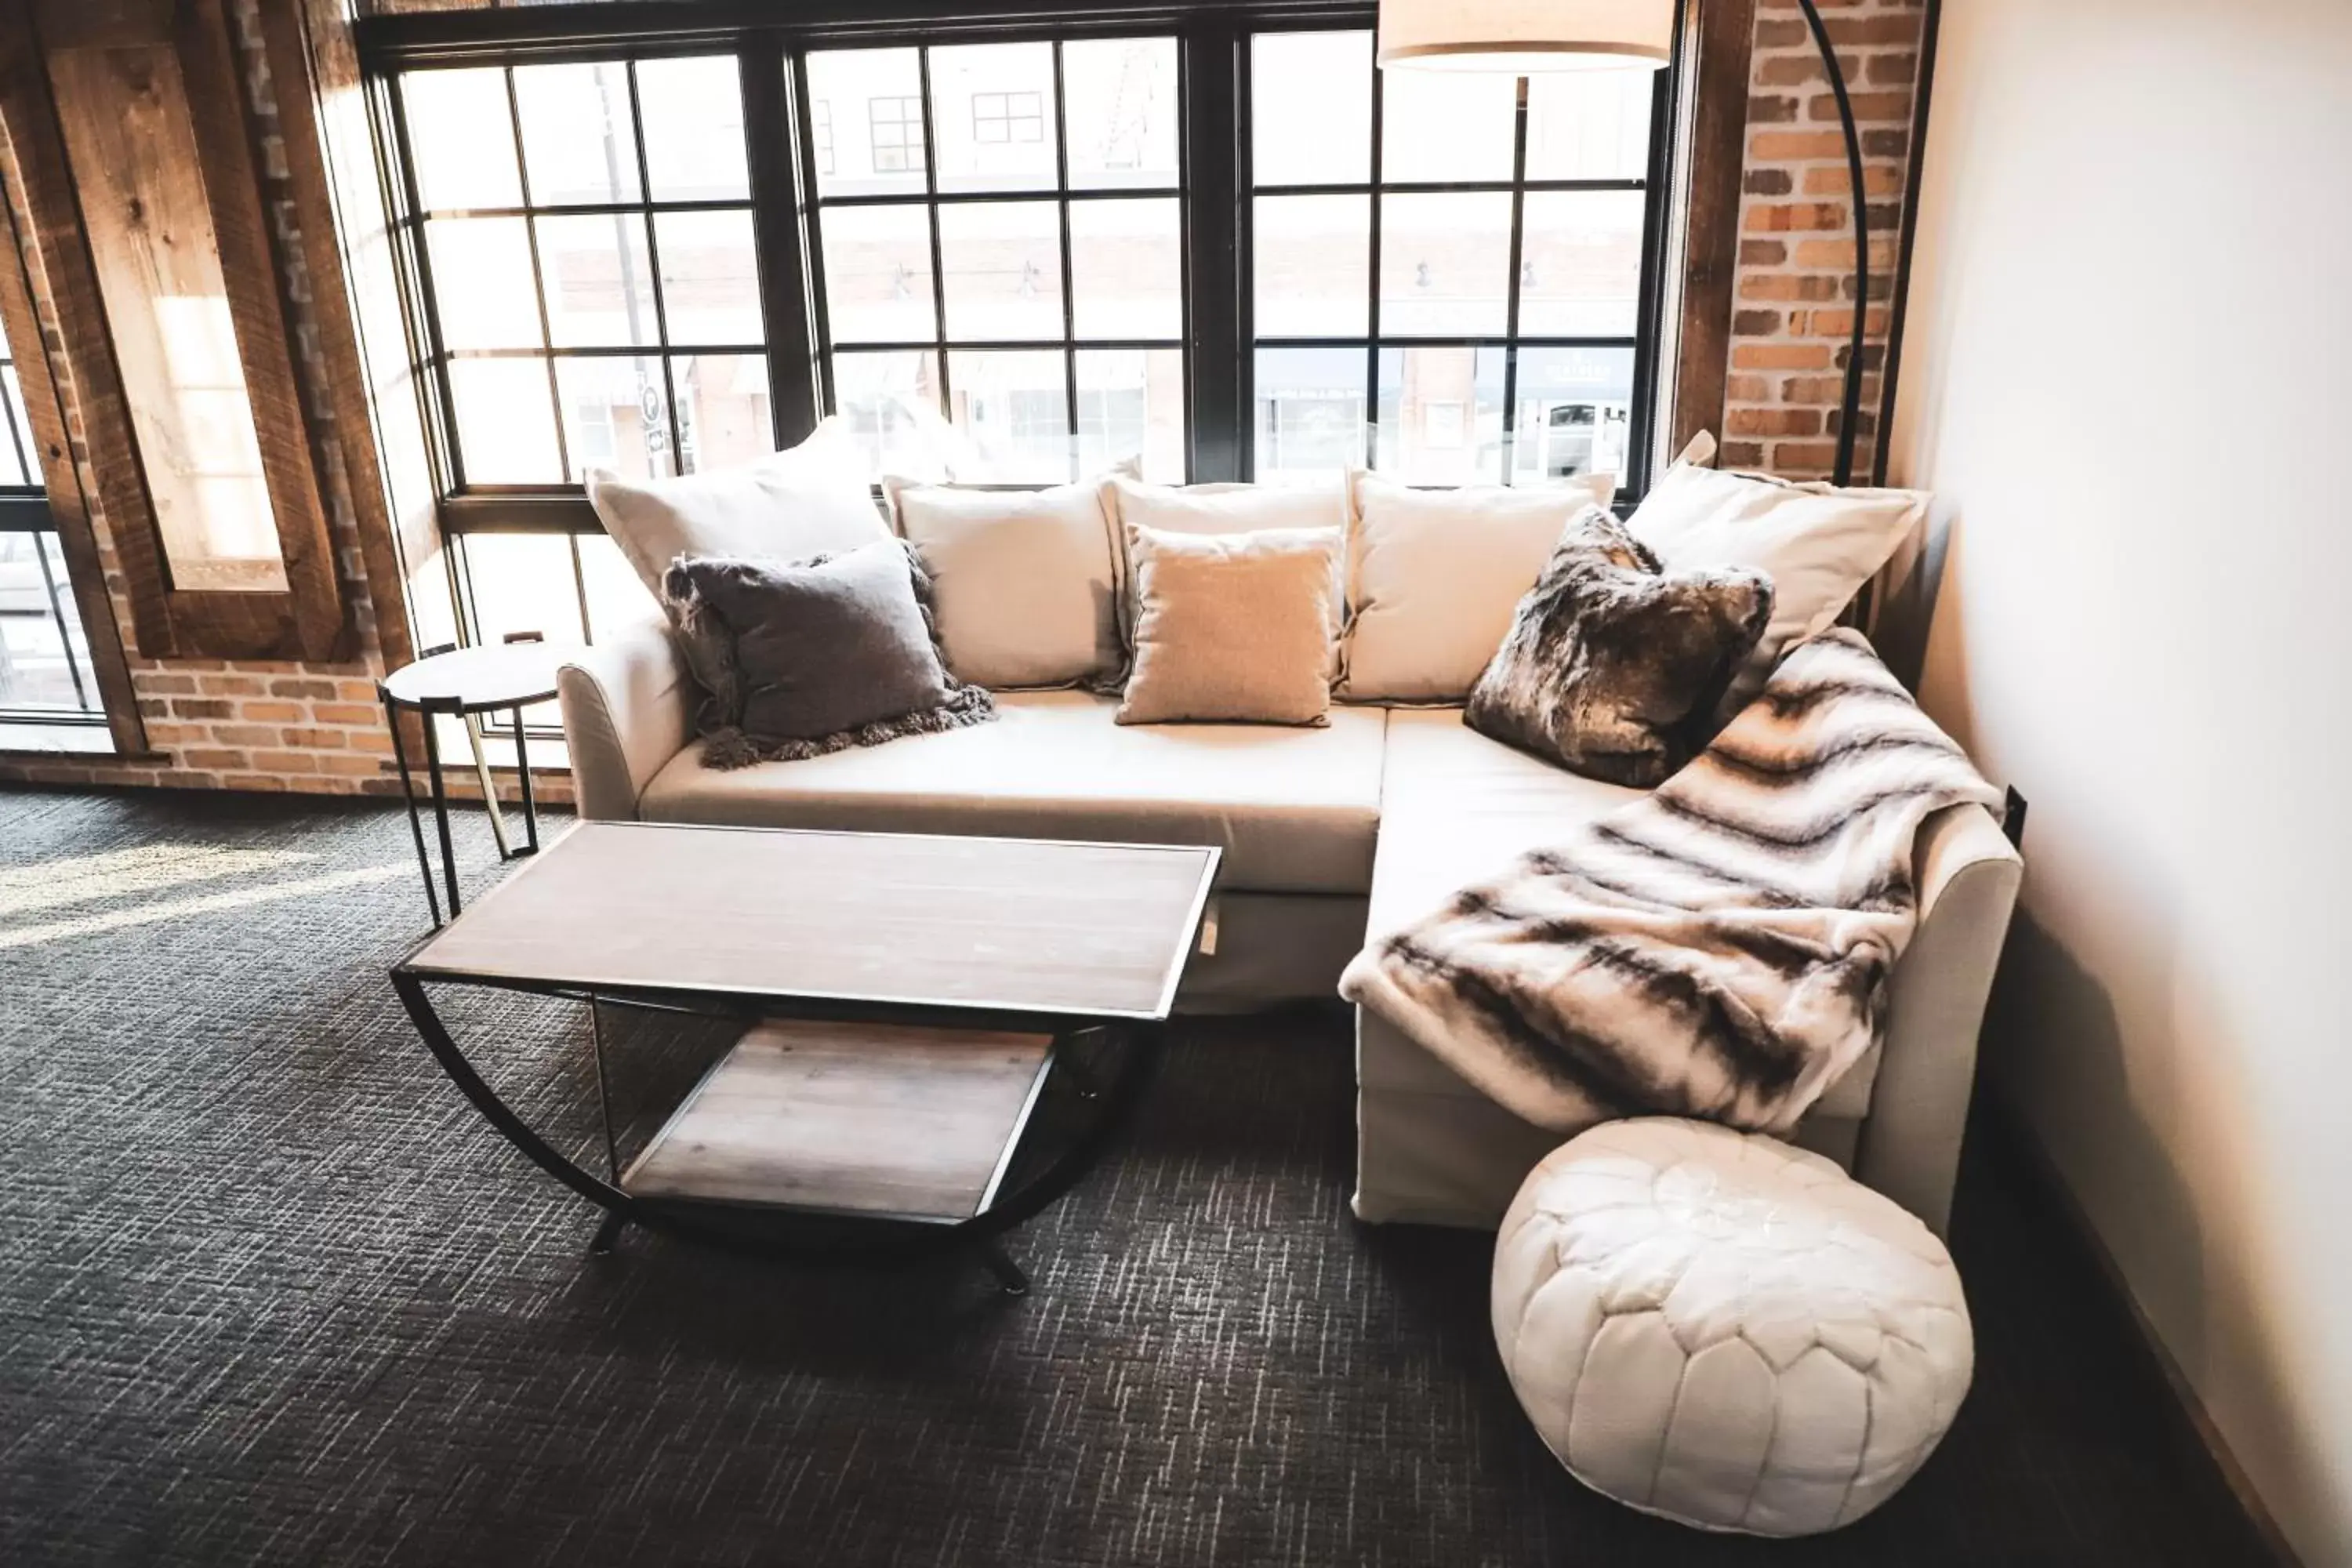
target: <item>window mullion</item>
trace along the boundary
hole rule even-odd
[[[540,331],[542,363],[545,370],[559,462],[558,470],[561,480],[568,482],[573,474],[569,458],[562,402],[552,352],[551,335],[535,216],[523,216]],[[515,152],[515,165],[521,206],[527,216],[531,210],[531,195],[518,93],[511,67],[501,71],[509,114]]]
[[[788,91],[783,50],[772,42],[752,42],[738,56],[753,204],[752,216],[771,403],[772,438],[779,449],[800,442],[814,429],[821,406],[811,320],[813,284],[804,259],[797,154],[813,138],[803,93],[797,90],[799,69],[793,70],[793,90]]]
[[[1058,38],[1052,45],[1057,202],[1063,319],[1063,353],[1066,396],[1066,432],[1070,479],[1081,478],[1079,448],[1078,395],[1076,363],[1075,297],[1071,216],[1069,196],[1068,124],[1065,87],[1064,45]]]
[[[954,416],[946,316],[943,258],[939,196],[935,131],[936,110],[932,89],[929,45],[919,46],[917,52],[926,204],[932,275],[935,329],[938,342],[933,355],[938,377],[941,417],[952,424]]]
[[[650,289],[654,300],[656,342],[654,349],[659,360],[674,475],[685,472],[680,418],[668,346],[664,290],[661,284],[659,256],[652,214],[655,194],[651,184],[636,61],[630,61],[627,71],[631,121],[639,180],[639,195],[646,206],[637,217],[645,232]],[[625,298],[628,297],[625,283],[628,251],[625,244],[619,252],[625,280]]]
[[[1529,121],[1529,82],[1524,75],[1517,79],[1510,224],[1507,260],[1506,346],[1500,447],[1501,468],[1500,482],[1508,485],[1515,483],[1517,395],[1524,258],[1524,222]],[[1476,371],[1474,350],[1473,374],[1472,422],[1475,448]]]
[[[1371,142],[1370,163],[1366,395],[1363,465],[1368,468],[1377,468],[1380,391],[1381,271],[1382,258],[1384,100],[1383,78],[1377,63],[1373,65],[1370,100]]]
[[[1246,36],[1227,21],[1202,21],[1182,33],[1180,50],[1181,143],[1190,443],[1189,475],[1195,482],[1245,479],[1253,469],[1249,421],[1245,226],[1239,221],[1248,164],[1241,127]]]

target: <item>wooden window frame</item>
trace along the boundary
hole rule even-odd
[[[35,249],[59,329],[51,349],[76,390],[100,509],[107,518],[141,655],[345,662],[355,655],[358,638],[341,591],[310,422],[294,371],[278,234],[265,211],[255,158],[256,128],[234,26],[221,0],[89,7],[69,0],[46,0],[33,7],[5,7],[0,111],[17,155]],[[284,592],[196,591],[173,585],[83,216],[90,173],[71,167],[55,83],[44,66],[53,53],[69,48],[171,48],[185,84],[184,102],[215,241],[285,572]],[[307,76],[280,79],[281,93],[307,92]]]

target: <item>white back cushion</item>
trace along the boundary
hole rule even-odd
[[[802,560],[816,554],[852,549],[889,535],[866,481],[863,458],[838,421],[829,418],[799,446],[737,467],[658,480],[625,479],[605,469],[591,469],[586,476],[587,497],[606,529],[657,599],[662,575],[676,558],[682,555]]]
[[[1775,586],[1775,603],[1768,627],[1730,688],[1717,713],[1726,718],[1750,701],[1790,647],[1824,632],[1925,517],[1930,498],[1924,492],[1792,483],[1676,462],[1654,486],[1627,524],[1633,536],[1654,552],[1669,573],[1739,566],[1765,572]]]
[[[1451,702],[1463,700],[1509,631],[1517,604],[1537,581],[1565,526],[1586,508],[1609,505],[1617,488],[1614,475],[1589,476],[1559,488],[1527,489],[1485,486],[1449,489],[1415,489],[1370,473],[1353,476],[1348,591],[1350,616],[1342,651],[1341,699],[1357,701]]]
[[[949,667],[960,679],[993,689],[1066,686],[1109,677],[1122,662],[1117,613],[1118,552],[1100,480],[1037,490],[1005,492],[891,481],[884,482],[894,521],[933,578],[933,608]]]

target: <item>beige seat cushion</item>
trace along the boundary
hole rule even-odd
[[[669,762],[644,790],[639,807],[645,820],[1215,845],[1225,852],[1219,886],[1235,891],[1362,894],[1370,888],[1381,788],[1384,710],[1338,710],[1328,728],[1224,725],[1119,726],[1113,722],[1115,700],[1076,690],[1003,694],[997,722],[800,761],[719,773],[700,766],[698,742]]]
[[[1556,844],[1576,828],[1640,796],[1643,792],[1575,774],[1488,739],[1464,725],[1460,710],[1391,710],[1386,742],[1381,821],[1367,929],[1374,936],[1398,929],[1433,910],[1466,885],[1504,869],[1522,852]],[[1359,1068],[1363,1086],[1435,1094],[1476,1095],[1465,1080],[1393,1030],[1366,1031]],[[1818,1102],[1814,1116],[1857,1116],[1865,1112],[1880,1055],[1875,1046]]]

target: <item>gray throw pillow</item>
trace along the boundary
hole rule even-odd
[[[929,579],[908,548],[896,539],[799,563],[680,556],[663,575],[664,603],[687,646],[689,664],[707,693],[699,713],[706,765],[728,770],[766,760],[790,760],[984,721],[995,714],[988,692],[957,679],[944,668],[928,602]]]
[[[1769,620],[1774,595],[1769,578],[1753,571],[1726,570],[1664,575],[1655,558],[1606,511],[1594,507],[1570,522],[1537,584],[1519,602],[1511,629],[1468,696],[1465,721],[1482,733],[1558,762],[1580,773],[1630,786],[1654,787],[1676,772],[1713,737],[1716,707]]]

